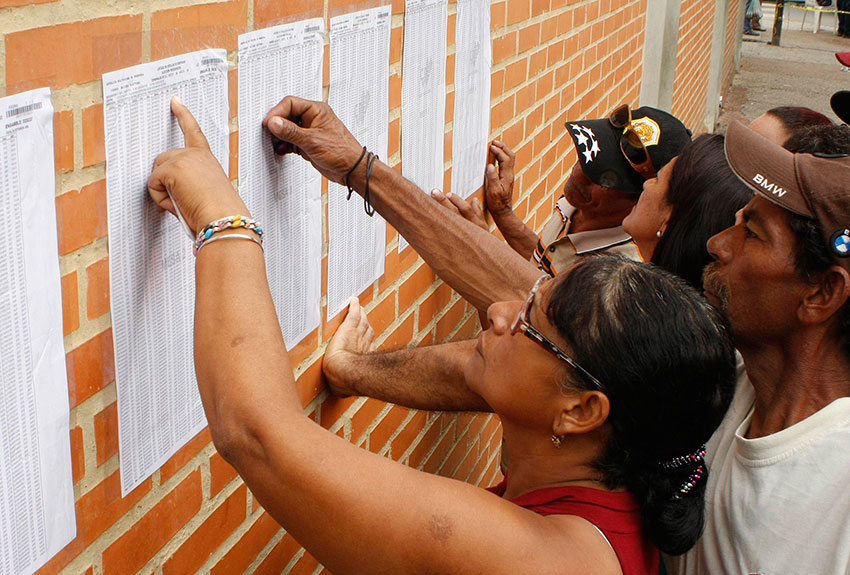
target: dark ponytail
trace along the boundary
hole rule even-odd
[[[656,267],[616,257],[589,257],[571,269],[552,291],[546,315],[570,346],[578,362],[599,379],[610,402],[611,439],[597,466],[609,488],[626,487],[640,502],[645,532],[660,550],[670,554],[682,554],[695,544],[704,526],[704,497],[707,468],[686,494],[680,491],[699,462],[668,470],[661,463],[697,451],[719,425],[731,401],[736,382],[734,350],[725,321],[695,290],[678,278]],[[591,385],[579,380],[569,384],[591,389]]]

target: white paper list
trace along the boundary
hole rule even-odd
[[[0,406],[0,575],[30,575],[74,538],[76,531],[69,434],[69,408],[63,336],[61,294],[56,225],[53,144],[53,111],[49,89],[40,89],[0,99],[0,214],[4,223],[5,239],[0,246],[0,316],[4,325],[0,339],[0,357],[3,367],[0,383],[3,400]]]
[[[332,18],[330,26],[330,77],[329,104],[361,144],[385,160],[388,146],[389,64],[391,6],[385,6]],[[347,189],[342,185],[330,183],[328,193],[329,229],[327,318],[333,317],[346,306],[350,296],[359,294],[383,274],[385,255],[385,221],[377,213],[371,218],[366,215],[361,197],[354,193],[350,201],[346,201]]]
[[[268,279],[284,339],[292,347],[318,326],[320,321],[322,224],[321,176],[308,162],[293,153],[280,157],[273,154],[271,138],[261,124],[268,111],[287,94],[313,100],[322,100],[323,52],[323,19],[313,19],[241,35],[239,39],[239,189],[252,215],[262,223],[265,230],[264,243]]]
[[[127,495],[206,425],[194,372],[193,349],[194,263],[190,242],[177,219],[159,212],[147,194],[147,181],[156,155],[184,145],[182,133],[170,110],[170,99],[177,95],[197,119],[222,167],[228,165],[228,95],[226,51],[222,50],[203,50],[103,75],[110,265],[111,303],[117,384],[122,493]]]
[[[490,30],[490,0],[458,0],[457,7],[456,41],[455,100],[453,127],[452,191],[465,199],[484,184],[489,132],[491,67]]]
[[[402,170],[404,176],[426,192],[436,188],[443,189],[444,143],[446,96],[446,45],[448,6],[447,0],[407,0],[405,16],[402,87],[401,136]],[[399,252],[408,246],[407,241],[399,237]]]

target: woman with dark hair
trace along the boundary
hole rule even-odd
[[[661,169],[656,178],[645,181],[644,190],[636,206],[623,222],[624,230],[632,236],[643,258],[681,277],[698,290],[702,290],[702,270],[712,260],[706,248],[707,239],[734,224],[735,213],[746,205],[753,195],[730,169],[725,157],[723,136],[703,134],[686,146],[680,155]]]
[[[831,120],[823,114],[809,108],[796,106],[774,107],[758,117],[750,123],[750,128],[763,136],[780,145],[784,146],[789,139],[808,127],[834,124]]]
[[[503,574],[534,573],[635,575],[658,572],[658,549],[680,554],[695,544],[703,524],[706,471],[703,446],[721,420],[731,399],[735,376],[732,344],[722,318],[694,291],[677,278],[653,266],[617,258],[589,258],[556,279],[540,278],[524,301],[497,302],[488,309],[489,325],[466,356],[465,378],[472,391],[499,416],[513,460],[505,481],[490,492],[456,480],[430,475],[353,446],[304,415],[267,282],[261,241],[245,206],[210,151],[199,127],[185,107],[175,101],[172,106],[186,137],[187,149],[170,151],[157,158],[148,188],[157,205],[174,213],[178,204],[187,223],[195,232],[217,222],[201,240],[196,265],[195,364],[200,390],[215,446],[237,470],[266,510],[333,573],[390,573]],[[354,164],[362,148],[337,119],[325,115],[323,122],[338,122],[334,169],[325,167],[333,181],[345,181],[340,166]],[[371,336],[365,313],[354,299],[344,322],[368,347]],[[304,111],[302,129],[309,129],[312,116]],[[322,104],[296,101],[313,111]]]

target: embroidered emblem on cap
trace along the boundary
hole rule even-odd
[[[633,119],[631,125],[640,138],[645,147],[659,144],[661,130],[657,122],[650,117],[646,116],[641,118]]]
[[[844,229],[834,233],[831,239],[830,246],[834,254],[839,257],[846,257],[850,256],[850,229]]]
[[[574,131],[577,145],[580,145],[584,148],[582,152],[585,164],[591,163],[601,150],[599,146],[598,141],[593,131],[586,127],[575,124],[570,124],[571,129]]]

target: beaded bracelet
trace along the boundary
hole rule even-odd
[[[261,241],[263,234],[263,230],[259,222],[241,215],[233,215],[212,222],[203,228],[198,234],[193,246],[193,252],[195,256],[206,241],[209,241],[210,237],[217,232],[230,228],[244,228],[257,234]]]
[[[228,239],[242,239],[251,241],[255,243],[260,246],[262,251],[264,251],[262,240],[255,237],[244,234],[230,234],[228,235],[224,235],[212,237],[207,240],[197,249],[196,256],[200,251],[200,249],[208,244],[212,243],[216,241]]]

